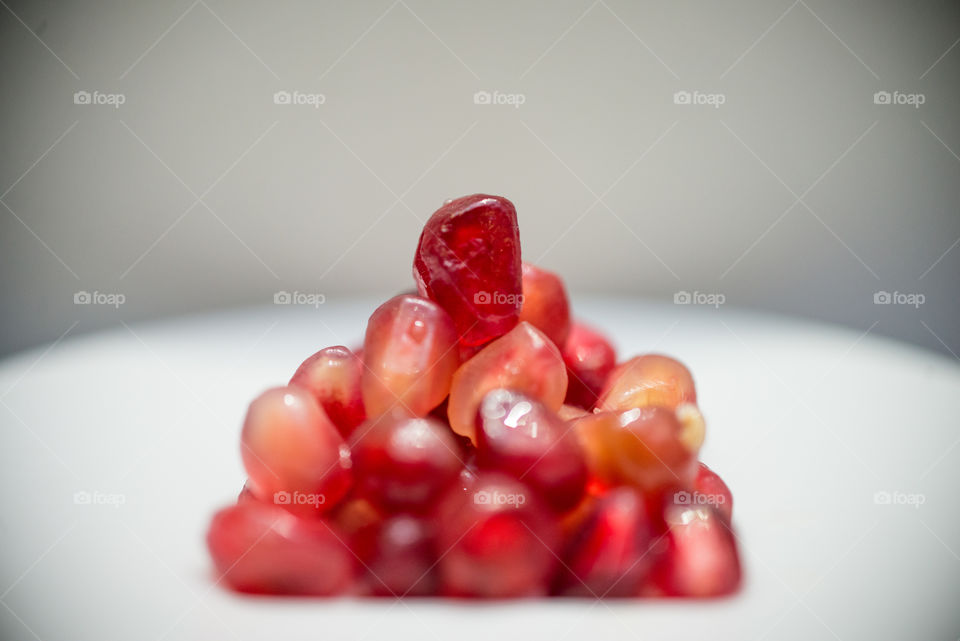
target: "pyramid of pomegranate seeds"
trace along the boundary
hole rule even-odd
[[[502,598],[546,595],[591,597],[720,596],[737,590],[741,578],[736,542],[730,524],[733,497],[724,482],[697,459],[705,431],[692,376],[684,365],[664,355],[643,354],[618,363],[611,343],[598,331],[572,321],[563,283],[557,275],[522,261],[514,204],[500,196],[474,195],[447,202],[427,221],[413,262],[418,294],[401,294],[383,303],[369,318],[362,350],[328,346],[305,360],[286,386],[269,389],[251,402],[242,430],[241,449],[248,480],[237,502],[213,516],[207,539],[219,581],[241,592],[308,595],[444,596]]]

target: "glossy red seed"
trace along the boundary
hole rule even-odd
[[[544,334],[528,323],[522,322],[507,334],[491,343],[459,368],[454,375],[448,403],[448,415],[451,428],[459,434],[475,440],[475,424],[476,412],[482,399],[488,392],[498,388],[506,388],[521,392],[537,400],[553,411],[557,411],[562,404],[566,391],[567,381],[566,370],[558,349]]]
[[[718,511],[708,506],[674,506],[667,507],[664,515],[668,528],[665,540],[665,550],[655,568],[653,583],[662,594],[673,596],[698,597],[712,597],[730,594],[738,589],[741,579],[741,571],[736,541],[728,522]]]
[[[437,588],[436,557],[433,536],[434,525],[427,520],[406,514],[401,514],[389,518],[361,532],[354,540],[354,550],[360,558],[365,570],[365,581],[371,593],[380,596],[427,596],[435,594]]]
[[[683,403],[696,403],[696,393],[693,379],[688,369],[680,361],[656,353],[636,357],[620,365],[609,375],[596,406],[600,411],[614,411],[653,406],[661,406],[673,409]]]
[[[363,365],[359,357],[344,346],[334,346],[322,349],[304,361],[290,380],[289,385],[302,388],[312,393],[327,415],[345,438],[366,418],[361,391],[361,377],[363,370]]]
[[[439,507],[436,518],[438,529],[437,550],[446,550],[439,563],[443,594],[456,596],[501,598],[544,595],[548,589],[548,583],[554,572],[559,535],[556,523],[527,486],[507,476],[481,472],[471,492],[467,493],[458,488],[447,495]]]
[[[243,427],[241,438],[242,459],[249,477],[248,485],[251,492],[261,500],[272,501],[305,510],[323,512],[335,506],[348,491],[352,483],[349,452],[342,438],[310,393],[295,387],[279,387],[267,390],[251,403]]]
[[[616,365],[616,353],[608,339],[599,332],[581,323],[573,323],[568,337],[561,349],[568,372],[569,384],[565,403],[589,409],[594,406],[608,377]]]
[[[691,484],[696,474],[696,452],[689,449],[683,441],[683,426],[673,410],[660,407],[646,407],[622,412],[607,412],[590,415],[576,420],[573,425],[587,454],[588,466],[593,474],[609,483],[629,483],[651,496]]]
[[[277,506],[258,501],[248,500],[217,512],[212,519],[207,536],[207,543],[216,571],[216,578],[237,591],[253,593],[310,595],[321,596],[340,594],[349,589],[353,578],[353,556],[334,531],[322,519],[301,519]]]
[[[595,501],[590,512],[573,538],[565,555],[565,571],[561,572],[559,591],[564,594],[595,597],[623,597],[635,595],[647,577],[655,556],[651,550],[654,534],[643,495],[633,488],[617,486]]]
[[[570,509],[578,503],[583,494],[587,479],[587,471],[582,450],[573,430],[554,413],[535,400],[521,393],[498,388],[485,396],[478,410],[476,424],[478,465],[482,468],[504,472],[530,485],[554,509],[560,511]]]
[[[463,345],[480,345],[506,333],[518,322],[522,292],[520,246],[516,212],[512,203],[503,197],[477,194],[449,201],[433,214],[425,225],[417,248],[413,270],[420,294],[440,304],[451,315]]]
[[[456,331],[448,314],[434,302],[414,296],[401,295],[391,299],[379,307],[369,318],[364,345],[365,367],[361,378],[363,403],[368,416],[375,417],[394,409],[400,409],[417,416],[424,416],[441,403],[448,393],[452,376],[459,364]]]
[[[360,427],[351,443],[353,461],[358,493],[388,510],[409,510],[423,512],[431,510],[435,499],[456,482],[462,468],[460,448],[448,427],[431,418],[413,418],[395,414],[388,414]]]
[[[522,280],[523,300],[520,313],[520,320],[528,322],[538,328],[560,348],[565,344],[571,328],[571,321],[568,297],[562,281],[558,275],[529,263],[522,263]]]
[[[697,499],[691,498],[691,502],[696,501],[697,505],[706,504],[713,505],[724,517],[728,522],[732,519],[733,501],[732,493],[722,478],[701,461],[698,465],[698,472],[693,484],[693,491],[697,495]]]

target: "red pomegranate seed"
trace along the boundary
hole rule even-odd
[[[565,403],[589,409],[594,406],[608,377],[616,365],[616,353],[610,342],[599,332],[581,323],[573,323],[567,339],[562,348],[562,353],[568,370],[569,384]]]
[[[295,387],[280,387],[267,390],[250,404],[241,435],[243,463],[249,476],[248,486],[251,492],[260,499],[286,505],[297,510],[324,512],[337,504],[350,488],[352,481],[350,470],[350,454],[341,436],[309,392]]]
[[[593,503],[591,511],[572,540],[565,556],[565,570],[561,574],[559,589],[562,594],[596,597],[623,597],[635,595],[647,577],[655,556],[651,548],[654,539],[652,526],[643,495],[630,487],[616,487]]]
[[[350,587],[353,576],[353,556],[337,534],[321,519],[302,519],[277,506],[258,501],[248,500],[222,510],[214,515],[207,536],[207,543],[218,578],[237,591],[268,594],[325,595],[341,594]]]
[[[667,507],[664,516],[668,526],[665,550],[655,568],[653,584],[661,593],[671,596],[700,597],[712,597],[730,594],[739,587],[741,576],[736,540],[726,519],[711,506],[686,506],[674,505]]]
[[[504,472],[530,485],[554,509],[560,511],[570,509],[578,503],[583,494],[587,478],[584,455],[574,432],[554,413],[535,400],[523,394],[509,390],[497,389],[487,394],[481,403],[476,419],[477,457],[479,467]]]
[[[696,403],[696,393],[693,379],[688,369],[681,362],[666,356],[655,354],[648,354],[636,357],[618,366],[609,376],[596,406],[600,411],[615,411],[654,406],[663,406],[673,409],[683,403]]]
[[[420,294],[437,302],[450,314],[463,344],[469,346],[482,344],[507,332],[518,322],[521,302],[521,267],[519,234],[515,208],[511,202],[501,197],[479,194],[449,201],[433,214],[424,227],[417,249],[414,264],[414,274]]]
[[[289,385],[302,388],[312,393],[327,415],[345,438],[365,419],[365,415],[360,384],[363,365],[359,357],[344,346],[334,346],[320,350],[302,363],[290,380]]]
[[[436,517],[438,529],[437,550],[447,550],[441,557],[439,565],[443,593],[454,596],[502,598],[545,595],[555,567],[558,536],[557,525],[527,486],[510,477],[482,472],[470,493],[457,489],[448,494],[440,505]]]
[[[365,368],[362,377],[362,397],[368,416],[376,417],[392,409],[401,409],[417,416],[424,416],[443,401],[449,390],[451,378],[459,363],[456,332],[449,315],[434,302],[413,296],[401,295],[391,299],[379,307],[369,318],[364,345]]]
[[[411,515],[401,514],[387,519],[361,531],[354,540],[354,550],[361,560],[366,572],[366,583],[373,594],[380,596],[428,596],[434,594],[437,588],[436,557],[433,538],[433,524]]]
[[[571,328],[571,322],[568,298],[562,281],[557,274],[528,263],[522,263],[522,283],[523,299],[519,319],[530,323],[539,329],[560,349],[565,344]]]
[[[733,501],[732,493],[721,477],[703,463],[698,463],[698,472],[693,484],[693,489],[698,498],[691,497],[691,502],[696,502],[696,505],[706,504],[713,505],[724,517],[728,522],[732,519]]]
[[[523,322],[505,335],[491,343],[459,368],[454,375],[448,403],[448,414],[450,425],[454,431],[475,441],[475,422],[476,412],[482,399],[488,392],[498,388],[506,388],[521,392],[539,401],[552,411],[557,411],[562,404],[567,384],[566,371],[558,349],[544,334],[528,323]]]
[[[577,420],[573,424],[586,451],[589,469],[602,480],[614,484],[620,482],[633,485],[650,495],[659,495],[678,486],[688,486],[694,479],[696,472],[696,452],[689,449],[683,442],[683,427],[673,410],[660,407],[646,407],[622,412],[606,412],[594,414]]]
[[[351,443],[357,493],[388,510],[409,510],[422,512],[430,510],[435,499],[457,481],[461,470],[460,449],[449,427],[429,418],[414,418],[389,413],[358,429]]]

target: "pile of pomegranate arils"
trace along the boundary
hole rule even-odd
[[[370,316],[362,348],[326,347],[304,361],[286,386],[268,389],[251,403],[242,430],[242,459],[249,478],[236,504],[219,511],[211,521],[207,541],[220,581],[243,593],[311,595],[440,596],[502,598],[551,595],[592,597],[676,596],[711,597],[736,591],[741,574],[735,537],[731,529],[732,496],[723,481],[697,459],[705,431],[691,374],[678,360],[652,353],[617,363],[610,341],[593,329],[572,321],[564,285],[557,275],[522,261],[514,204],[499,196],[473,195],[446,202],[425,224],[413,262],[418,294],[401,294],[387,301]]]

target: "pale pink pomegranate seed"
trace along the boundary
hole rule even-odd
[[[322,512],[334,507],[347,492],[352,482],[349,452],[341,436],[310,393],[295,387],[279,387],[266,390],[251,403],[243,427],[241,438],[242,459],[249,478],[248,486],[251,492],[260,499]]]
[[[532,398],[511,390],[497,389],[487,394],[481,403],[476,419],[477,457],[480,468],[504,472],[530,485],[554,510],[563,511],[576,506],[583,494],[587,479],[587,471],[582,450],[573,430],[554,413]]]
[[[698,504],[706,503],[715,506],[728,522],[732,519],[733,501],[732,493],[722,478],[701,461],[698,465],[698,472],[693,484],[693,490],[698,496],[696,500]]]
[[[463,345],[480,345],[509,331],[518,321],[521,303],[521,267],[519,234],[515,208],[509,200],[496,196],[478,194],[449,201],[433,214],[424,227],[417,249],[414,264],[414,274],[420,294],[440,304],[451,315]]]
[[[417,416],[424,416],[443,401],[449,391],[451,379],[459,363],[456,331],[448,314],[434,302],[414,296],[401,295],[391,299],[379,307],[369,318],[364,345],[364,361],[366,366],[362,375],[362,396],[367,415],[375,418],[392,409],[400,409]]]
[[[334,346],[322,349],[304,361],[290,380],[289,385],[302,388],[312,393],[330,419],[345,438],[366,418],[361,391],[361,378],[363,367],[361,359],[347,348],[343,346]]]
[[[688,369],[680,361],[656,353],[636,357],[620,365],[609,375],[596,406],[600,411],[615,411],[654,406],[662,406],[674,409],[679,405],[685,403],[696,403],[696,393],[693,379]]]
[[[258,501],[248,500],[217,512],[212,519],[207,536],[207,543],[219,580],[239,592],[325,596],[340,594],[349,589],[353,578],[353,556],[329,524],[321,519],[301,519],[275,505]]]
[[[615,487],[594,502],[590,512],[572,538],[565,556],[565,571],[562,571],[558,589],[563,594],[597,597],[623,597],[636,595],[647,576],[656,556],[651,549],[654,533],[644,497],[637,490],[627,487]]]
[[[475,422],[476,412],[483,397],[493,389],[506,388],[521,392],[540,402],[552,411],[557,411],[563,403],[567,385],[567,374],[559,350],[542,332],[526,322],[522,322],[505,335],[491,343],[459,368],[454,375],[448,403],[448,414],[450,425],[454,431],[475,441]]]
[[[351,443],[354,472],[357,478],[356,491],[387,510],[406,510],[426,512],[432,509],[434,500],[456,482],[461,471],[460,448],[448,427],[431,418],[408,417],[398,414],[387,414],[360,428]]]
[[[561,347],[564,360],[568,369],[569,384],[565,403],[588,409],[593,408],[610,374],[616,366],[616,355],[613,346],[603,334],[581,323],[574,323],[566,341]]]
[[[683,441],[683,427],[673,410],[661,407],[646,407],[627,411],[598,413],[575,420],[573,425],[587,454],[588,466],[597,477],[609,483],[625,483],[633,485],[650,495],[656,495],[692,483],[696,473],[696,452],[689,449]]]
[[[438,530],[437,549],[447,551],[441,556],[439,565],[443,592],[448,595],[497,598],[544,595],[548,590],[548,583],[554,572],[559,535],[556,524],[545,507],[541,506],[535,494],[525,485],[509,477],[481,472],[470,493],[458,488],[448,494],[438,508],[436,519]]]
[[[741,571],[736,542],[728,521],[716,510],[708,506],[684,506],[674,505],[667,508],[664,517],[668,527],[664,552],[654,571],[654,584],[661,593],[672,596],[697,597],[712,597],[730,594],[738,589],[741,578]]]
[[[528,322],[538,328],[560,348],[564,346],[571,329],[570,309],[567,294],[562,281],[558,275],[529,263],[522,263],[522,280],[523,300],[519,320]]]

